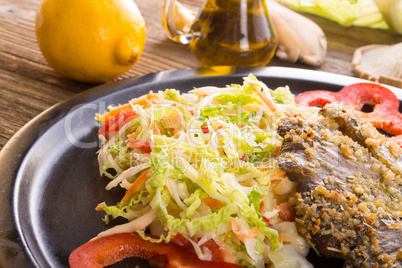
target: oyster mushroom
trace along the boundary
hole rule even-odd
[[[394,45],[381,45],[375,44],[361,47],[354,52],[352,63],[352,67],[356,75],[362,78],[376,82],[383,83],[401,88],[402,88],[402,42]]]
[[[292,62],[299,60],[309,65],[318,66],[324,62],[327,48],[327,42],[325,34],[322,30],[316,23],[309,19],[272,0],[267,1],[267,6],[277,34],[278,40],[278,49],[275,55],[280,59]]]

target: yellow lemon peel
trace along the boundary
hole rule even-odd
[[[36,20],[36,33],[39,46],[45,59],[54,70],[65,77],[78,81],[96,83],[109,81],[128,71],[138,60],[144,49],[146,33],[144,20],[134,0],[44,0],[37,13]]]

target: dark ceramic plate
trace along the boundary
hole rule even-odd
[[[145,94],[151,90],[155,91],[173,88],[183,91],[206,85],[223,86],[232,83],[242,83],[242,78],[251,72],[271,88],[288,85],[295,94],[308,90],[328,90],[337,91],[346,85],[363,81],[355,78],[314,71],[279,67],[245,68],[219,70],[192,70],[167,71],[103,85],[78,95],[51,108],[38,116],[23,128],[6,144],[0,155],[0,267],[67,267],[69,254],[76,248],[107,228],[102,221],[103,213],[95,211],[96,206],[100,201],[116,202],[122,193],[117,190],[107,191],[104,188],[109,180],[99,176],[96,154],[98,143],[96,134],[99,126],[94,120],[95,113],[102,113],[108,105],[115,105],[126,103],[129,99]],[[326,266],[341,267],[343,262],[319,259],[312,254],[309,258],[319,267],[324,262]],[[130,259],[114,266],[122,267],[132,264],[147,265],[143,260]],[[402,95],[394,89],[400,99]]]

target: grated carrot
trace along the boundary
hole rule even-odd
[[[260,234],[260,230],[256,227],[254,227],[250,229],[243,230],[239,230],[239,227],[236,221],[237,220],[231,219],[231,222],[230,220],[232,230],[238,238],[253,238],[259,235]]]
[[[138,98],[133,98],[135,99],[130,100],[131,105],[137,105],[144,106],[150,103],[150,102],[153,103],[155,99],[156,100],[160,100],[162,97],[157,93],[153,93],[153,91],[151,91],[146,95],[142,96]]]
[[[146,180],[147,173],[148,173],[151,168],[149,168],[143,172],[135,181],[128,190],[125,195],[122,199],[120,203],[128,201],[129,197],[133,194],[138,191],[139,188],[143,185]]]
[[[214,209],[218,209],[224,207],[225,205],[224,203],[218,200],[214,199],[210,197],[205,197],[207,198],[203,198],[201,201],[209,207],[209,208]]]
[[[268,175],[270,178],[271,179],[275,178],[276,177],[282,176],[286,174],[286,172],[282,170],[280,170],[273,172],[268,174]]]
[[[278,237],[278,241],[281,243],[283,243],[284,238],[283,235],[281,235]]]
[[[271,111],[275,111],[277,110],[275,105],[273,101],[268,98],[266,94],[261,91],[257,86],[257,85],[251,83],[249,84],[259,96],[265,104],[269,107]]]
[[[153,133],[153,134],[157,135],[161,135],[161,131],[160,130],[155,122],[152,122],[150,127]]]

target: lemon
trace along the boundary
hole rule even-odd
[[[133,0],[44,0],[37,13],[35,23],[37,40],[41,51],[48,64],[58,73],[68,78],[79,81],[96,83],[109,81],[125,73],[136,63],[144,49],[146,33],[144,20],[137,6]]]

